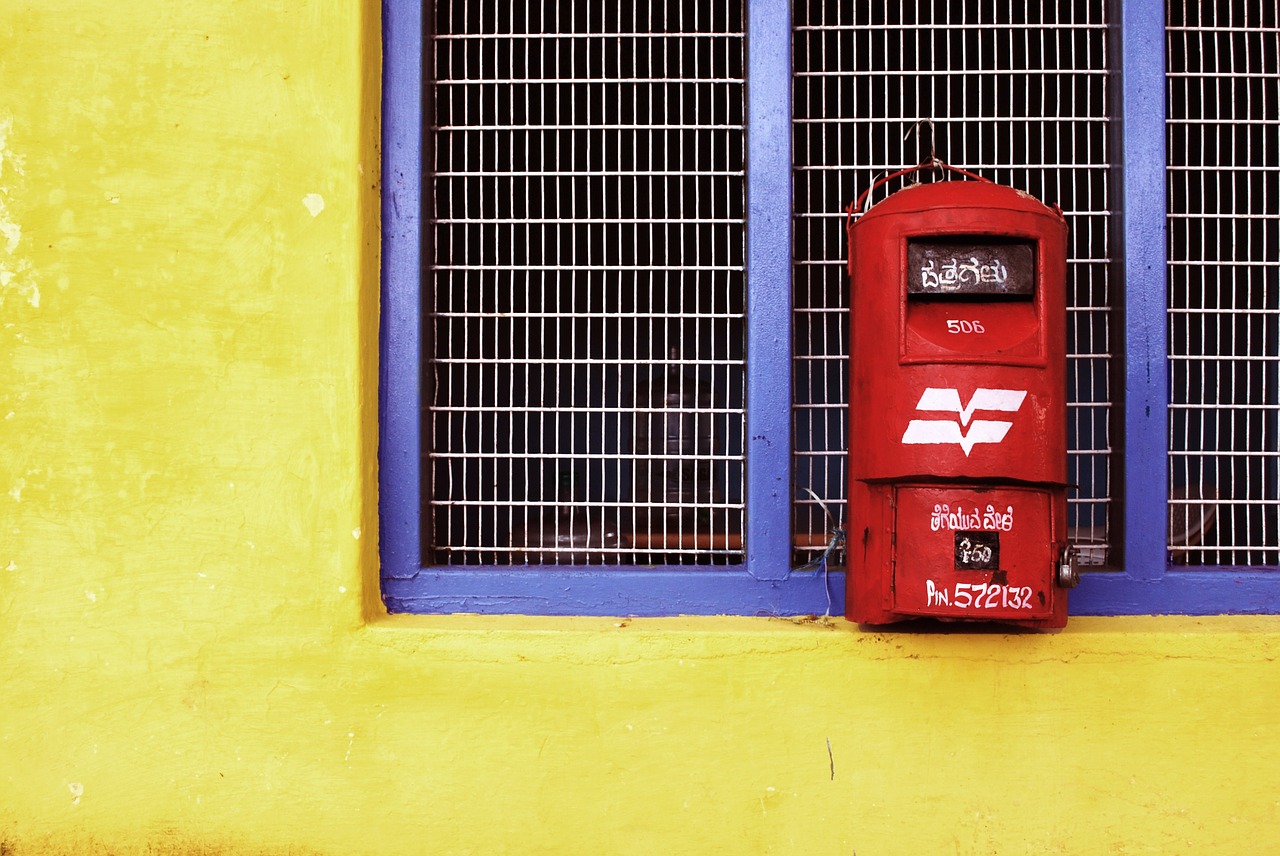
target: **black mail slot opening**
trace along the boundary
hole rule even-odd
[[[945,239],[919,238],[908,240],[907,265],[907,293],[910,298],[959,298],[972,297],[1031,298],[1035,292],[1035,242],[1014,239],[1002,240],[984,236],[949,236]]]

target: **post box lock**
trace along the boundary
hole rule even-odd
[[[851,294],[849,506],[851,525],[867,534],[860,549],[849,551],[846,616],[861,623],[882,624],[923,616],[955,621],[997,621],[1052,629],[1066,625],[1066,590],[1079,582],[1075,556],[1067,549],[1066,268],[1067,228],[1062,214],[1025,193],[965,174],[966,180],[912,185],[886,197],[848,225]]]
[[[1074,588],[1080,584],[1080,574],[1076,559],[1076,552],[1069,544],[1063,551],[1062,557],[1057,572],[1057,582],[1060,587],[1068,589]]]

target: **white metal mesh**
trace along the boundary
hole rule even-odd
[[[451,0],[435,4],[429,75],[430,261],[424,380],[428,502],[427,556],[445,564],[734,562],[741,559],[743,444],[743,31],[740,3],[711,4],[690,0],[494,4],[477,0]]]
[[[1174,562],[1201,565],[1277,564],[1280,541],[1280,496],[1277,492],[1277,418],[1280,413],[1277,378],[1280,355],[1280,17],[1276,2],[1175,2],[1167,6],[1168,88],[1168,128],[1170,432],[1170,554]]]
[[[1087,563],[1105,562],[1110,512],[1111,306],[1109,263],[1108,23],[1101,0],[1014,2],[1007,0],[876,0],[797,0],[794,6],[796,201],[795,240],[795,419],[797,483],[840,506],[845,494],[844,454],[849,442],[846,423],[847,375],[845,206],[882,175],[929,158],[931,133],[924,120],[932,120],[937,157],[1061,206],[1069,219],[1069,479],[1078,486],[1069,496],[1072,536]],[[798,541],[820,543],[824,516],[815,501],[802,499],[795,508]]]

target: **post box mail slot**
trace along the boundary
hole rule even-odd
[[[945,239],[916,238],[908,241],[907,293],[912,296],[959,297],[977,295],[987,298],[998,296],[1029,297],[1034,293],[1035,275],[1034,245],[1027,241],[1008,241],[1002,242],[974,237]]]
[[[1065,221],[1060,212],[1015,189],[979,181],[947,181],[901,189],[876,205],[849,227],[851,317],[848,618],[864,623],[883,624],[921,616],[963,621],[998,621],[1043,628],[1062,627],[1066,621],[1066,501]]]

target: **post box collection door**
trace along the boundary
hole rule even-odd
[[[926,615],[946,620],[997,621],[1050,629],[1066,625],[1066,595],[1059,570],[1066,559],[1066,407],[1065,308],[1066,224],[1061,212],[1015,189],[982,181],[945,181],[904,188],[875,205],[849,227],[851,331],[849,495],[847,617],[862,623],[883,624]]]

